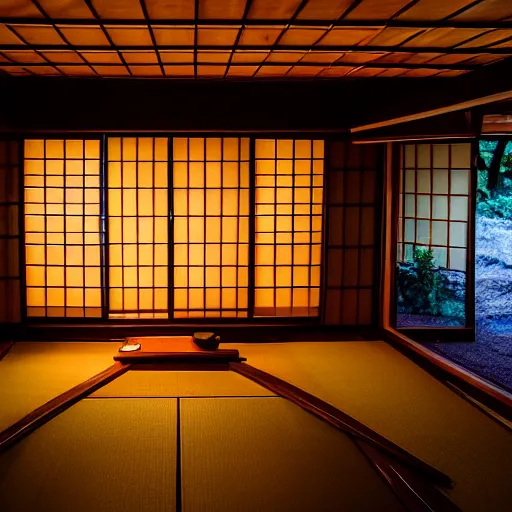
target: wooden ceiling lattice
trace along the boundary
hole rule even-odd
[[[507,0],[279,0],[102,0],[2,0],[0,7],[0,73],[14,75],[181,78],[261,78],[398,77],[456,76],[512,56],[512,2]]]

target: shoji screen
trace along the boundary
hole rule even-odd
[[[26,140],[24,154],[26,284],[27,316],[80,317],[101,317],[100,219],[100,140],[49,140]]]
[[[324,141],[298,140],[265,140],[257,139],[255,149],[256,173],[255,284],[255,316],[316,316],[319,312],[320,280],[321,266],[324,154]]]
[[[249,229],[249,138],[175,138],[173,149],[174,278],[174,317],[247,317],[248,299]]]
[[[376,222],[376,194],[377,172],[380,161],[378,145],[356,145],[341,141],[329,143],[328,156],[328,241],[326,283],[325,320],[326,324],[356,325],[368,325],[372,323],[374,314],[373,307],[375,290]]]
[[[467,235],[469,212],[469,201],[471,154],[471,146],[468,142],[461,144],[406,144],[402,146],[402,156],[403,168],[401,177],[398,244],[398,261],[412,261],[414,247],[424,247],[432,249],[436,266],[452,270],[466,271]]]
[[[18,322],[20,318],[20,290],[19,267],[19,198],[18,185],[19,181],[19,146],[18,142],[0,141],[0,323],[7,322]]]
[[[108,170],[108,232],[109,242],[108,251],[109,273],[109,313],[111,317],[158,318],[168,318],[168,231],[169,227],[168,188],[168,138],[136,138],[107,138]]]
[[[451,144],[402,144],[400,187],[396,283],[397,301],[397,313],[396,322],[398,327],[463,326],[466,322],[468,224],[470,220],[471,143],[455,143]]]

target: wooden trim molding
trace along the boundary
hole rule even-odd
[[[291,384],[274,376],[245,363],[231,363],[230,368],[237,373],[255,382],[280,396],[289,400],[305,410],[358,440],[362,441],[428,478],[433,483],[446,487],[452,487],[453,483],[450,477],[419,459],[337,408]]]
[[[115,355],[114,360],[120,362],[141,363],[146,364],[151,363],[164,364],[168,363],[170,364],[174,363],[187,364],[192,366],[198,363],[205,365],[212,364],[216,365],[242,361],[246,359],[240,357],[237,350],[216,350],[207,352],[198,352],[193,354],[178,352],[170,352],[166,353],[150,352],[143,353],[134,352]]]
[[[482,404],[474,398],[470,396],[455,385],[450,382],[446,382],[445,384],[463,399],[479,409],[481,412],[504,428],[509,432],[512,433],[512,421],[507,420],[493,410]]]
[[[1,343],[0,344],[0,361],[4,358],[14,345],[14,343],[12,342],[3,342]]]
[[[400,464],[386,456],[374,447],[360,440],[354,440],[357,446],[392,489],[409,512],[460,512],[460,509],[444,494],[434,486]]]
[[[400,136],[399,135],[387,136],[382,135],[378,136],[372,136],[361,138],[351,139],[351,143],[358,145],[383,143],[404,142],[408,142],[439,141],[444,142],[454,140],[458,141],[464,139],[473,140],[477,135],[475,131],[470,133],[457,133],[437,135],[436,134],[416,135],[412,134]]]
[[[475,288],[476,278],[476,204],[478,184],[478,170],[477,165],[479,154],[479,141],[475,139],[471,143],[471,154],[470,177],[468,200],[468,210],[466,264],[465,319],[465,326],[473,329],[473,335],[471,339],[474,341],[476,332],[476,312],[475,297],[476,292]],[[470,117],[475,124],[481,117],[475,114]]]
[[[381,253],[381,265],[380,300],[379,323],[380,327],[385,328],[389,327],[392,313],[391,302],[391,291],[394,281],[393,273],[394,263],[391,258],[393,253],[392,249],[393,239],[392,233],[394,228],[393,201],[393,147],[392,143],[386,143],[386,156],[383,176],[382,199],[382,209],[381,228],[382,232]]]
[[[64,411],[83,398],[107,384],[123,374],[130,369],[131,365],[118,362],[93,377],[63,393],[30,413],[20,420],[0,433],[0,454],[11,446]]]
[[[487,114],[483,116],[482,123],[482,134],[487,136],[492,135],[508,135],[512,134],[512,116],[509,114]]]
[[[470,343],[475,341],[475,329],[472,327],[412,327],[408,328],[397,328],[397,332],[399,332],[405,336],[419,342],[435,342],[439,341],[446,342],[468,342]]]
[[[267,342],[302,341],[333,341],[376,340],[381,339],[381,332],[374,326],[349,326],[309,324],[304,323],[265,325],[258,324],[222,323],[194,323],[188,324],[140,323],[114,324],[110,325],[102,323],[54,323],[48,324],[15,324],[10,327],[9,338],[13,338],[19,341],[96,341],[100,340],[109,341],[115,340],[121,343],[126,337],[147,336],[172,336],[191,335],[195,332],[214,332],[220,336],[222,343],[238,342],[242,339],[246,342],[263,343]],[[2,339],[2,327],[0,323],[0,339]]]
[[[364,131],[381,128],[398,124],[414,121],[452,112],[469,109],[491,103],[507,100],[512,98],[512,89],[498,93],[485,96],[454,104],[429,110],[382,121],[354,127],[350,129],[350,133],[358,133]]]
[[[383,330],[384,339],[441,381],[451,382],[469,395],[473,397],[508,420],[512,420],[512,394],[472,372],[436,353],[416,342],[394,329],[388,328]]]
[[[478,116],[473,116],[471,111],[460,110],[437,116],[436,116],[378,129],[364,132],[360,134],[354,134],[352,138],[353,143],[358,144],[364,144],[371,141],[378,142],[398,142],[432,140],[445,140],[476,138],[479,134],[480,128],[476,120]]]

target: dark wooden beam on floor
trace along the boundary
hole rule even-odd
[[[290,401],[340,430],[361,441],[366,443],[426,477],[435,484],[450,488],[453,484],[450,477],[419,459],[337,408],[293,385],[281,379],[245,363],[231,363],[230,368],[234,371]]]
[[[405,451],[358,421],[316,397],[276,377],[244,363],[230,363],[230,369],[274,392],[279,396],[288,400],[325,422],[349,435],[374,468],[392,489],[408,511],[415,512],[460,512],[459,508],[445,495],[435,485],[451,487],[452,483],[448,476]]]
[[[397,463],[383,454],[375,448],[357,439],[356,444],[361,451],[368,459],[377,471],[391,487],[408,511],[413,512],[460,512],[460,509],[444,494],[416,474],[410,471],[402,465]]]
[[[131,365],[117,362],[110,367],[84,382],[63,393],[30,413],[20,420],[0,433],[0,454],[11,446],[64,411],[83,398],[107,384],[123,374],[130,369]]]

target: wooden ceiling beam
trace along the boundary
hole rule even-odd
[[[46,26],[65,25],[69,26],[116,25],[139,27],[146,27],[148,23],[152,26],[213,26],[220,27],[247,26],[268,27],[283,26],[287,25],[301,27],[335,27],[356,28],[360,27],[369,28],[374,27],[378,28],[383,27],[411,29],[433,29],[437,28],[470,29],[503,29],[512,28],[512,21],[508,20],[500,21],[460,21],[447,19],[443,20],[399,20],[365,19],[361,20],[353,19],[326,20],[288,19],[183,19],[137,19],[87,18],[53,18],[49,19],[41,18],[7,17],[0,17],[0,24],[11,25],[31,25]]]
[[[399,124],[374,130],[370,130],[354,134],[351,138],[351,142],[356,144],[377,143],[397,141],[418,141],[425,140],[474,138],[479,135],[480,127],[475,119],[481,119],[481,116],[472,116],[466,111],[462,110],[460,111],[452,112],[435,117],[431,117],[403,124]]]
[[[301,0],[301,2],[294,13],[290,18],[287,24],[282,28],[280,33],[276,40],[275,40],[269,53],[256,69],[252,75],[253,78],[258,74],[262,66],[268,61],[269,57],[277,46],[278,46],[283,37],[297,17],[307,4],[309,0]],[[292,67],[287,71],[289,72]],[[227,74],[228,69],[226,69]],[[242,32],[242,30],[239,31]]]
[[[382,121],[354,127],[350,129],[351,133],[359,133],[361,132],[419,120],[461,110],[468,110],[486,104],[512,99],[512,89],[501,93],[485,96],[442,107],[395,118]]]
[[[362,67],[386,69],[420,69],[453,70],[472,71],[477,69],[481,66],[474,65],[454,64],[436,64],[420,63],[416,64],[408,63],[391,63],[375,61],[371,61],[366,63],[345,61],[329,63],[324,63],[305,61],[292,62],[282,61],[268,61],[260,64],[267,66],[312,67]],[[0,68],[5,67],[19,66],[24,67],[44,67],[49,65],[48,61],[30,63],[26,62],[16,62],[11,60],[7,62],[0,62]],[[52,64],[60,66],[81,67],[97,66],[106,65],[101,62],[92,63],[74,62],[61,62]],[[227,63],[211,62],[202,62],[200,59],[197,64],[203,66],[227,66]],[[190,62],[182,62],[165,62],[165,66],[173,66],[194,65]],[[158,65],[153,62],[138,62],[134,65],[143,67]],[[244,67],[248,65],[246,62],[232,62],[229,66],[236,67]],[[108,63],[108,67],[125,67],[122,62]]]
[[[115,46],[108,32],[104,26],[103,21],[96,10],[93,4],[92,5],[92,0],[84,0],[84,2],[89,9],[94,19],[93,25],[99,26],[110,45]],[[130,76],[133,75],[127,64],[123,56],[120,51],[113,47],[112,50],[116,51],[120,60],[124,64],[127,71]],[[146,20],[141,20],[145,22],[146,24]],[[52,22],[56,23],[55,20]],[[89,21],[92,22],[92,20]]]
[[[224,75],[224,78],[226,78],[229,72],[235,50],[238,46],[240,40],[243,33],[246,21],[249,13],[252,6],[252,0],[246,0],[244,11],[242,19],[243,24],[240,27],[238,31],[237,36],[233,45],[233,49],[231,51]]]
[[[38,0],[31,0],[33,5],[37,8],[44,18],[57,33],[65,43],[69,45],[70,43],[66,37],[48,14],[41,5]],[[77,54],[84,64],[85,64],[92,70],[95,75],[100,76],[94,69],[93,67],[88,65],[84,57],[79,54]],[[63,74],[59,69],[58,72]]]
[[[380,110],[373,119],[350,128],[350,132],[354,134],[419,120],[463,110],[470,110],[481,106],[512,99],[512,61],[508,59],[499,63],[484,67],[468,75],[457,77],[439,86],[424,88],[421,84],[416,88],[411,88],[409,95],[404,101],[394,102],[392,97],[387,99],[387,104],[394,106],[392,110]]]
[[[287,51],[320,52],[380,53],[404,53],[413,54],[417,53],[467,55],[485,54],[494,55],[512,56],[512,47],[497,48],[477,47],[463,48],[431,47],[427,46],[417,47],[375,46],[331,45],[314,46],[306,45],[279,45],[275,47],[271,45],[240,45],[235,49],[243,51],[268,51],[272,50]],[[155,49],[153,45],[77,45],[55,44],[31,44],[27,42],[27,44],[0,44],[0,51],[19,50],[27,50],[48,51],[55,50],[64,51],[68,50],[77,51],[150,51]],[[168,51],[204,50],[221,51],[229,51],[233,50],[233,45],[159,45],[157,50]]]

